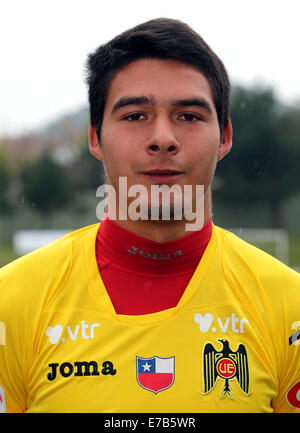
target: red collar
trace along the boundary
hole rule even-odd
[[[101,222],[97,237],[96,246],[96,253],[98,264],[105,262],[110,263],[119,268],[131,272],[136,272],[146,274],[168,275],[175,274],[182,272],[188,272],[195,269],[201,258],[211,237],[212,229],[212,218],[200,230],[192,232],[185,236],[175,240],[162,243],[155,242],[136,235],[120,226],[106,217]]]

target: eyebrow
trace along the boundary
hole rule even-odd
[[[125,106],[134,105],[155,105],[155,101],[154,97],[150,96],[151,97],[143,96],[140,96],[136,97],[123,97],[118,100],[114,105],[112,109],[112,113],[113,113],[117,110]]]
[[[180,106],[184,107],[189,106],[196,106],[204,109],[211,114],[213,113],[213,111],[210,103],[204,99],[196,97],[194,98],[181,99],[172,101],[172,105],[176,106]]]
[[[121,108],[126,106],[135,105],[150,105],[154,106],[156,103],[154,96],[136,96],[132,97],[130,96],[126,96],[119,99],[114,105],[112,109],[112,113]],[[178,107],[196,106],[204,109],[212,115],[213,111],[210,103],[203,98],[195,97],[190,98],[186,98],[182,99],[171,100],[171,105]]]

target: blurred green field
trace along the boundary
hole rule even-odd
[[[8,244],[0,244],[0,267],[1,267],[18,258],[18,256],[13,250],[12,246]]]
[[[297,268],[300,272],[300,233],[296,233],[294,234],[290,234],[289,245],[289,261],[288,265],[293,268]],[[255,246],[262,249],[263,250],[274,256],[275,256],[275,244],[270,242],[266,243],[255,243]]]
[[[290,234],[289,255],[289,263],[288,263],[290,267],[295,268],[300,272],[300,233]],[[14,251],[11,244],[8,243],[4,244],[0,244],[0,268],[19,257]],[[275,251],[274,246],[275,245],[270,242],[266,243],[255,243],[255,247],[256,246],[264,250],[273,256]]]
[[[290,266],[295,267],[297,267],[299,270],[300,272],[300,233],[298,233],[294,235],[291,240],[290,255]]]

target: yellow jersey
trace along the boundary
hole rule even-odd
[[[69,234],[49,245],[33,252],[0,269],[0,412],[101,412],[124,413],[299,412],[300,404],[300,275],[264,252],[248,244],[229,232],[214,225],[211,239],[197,268],[177,306],[157,313],[133,316],[116,314],[100,276],[95,255],[95,244],[99,223]]]

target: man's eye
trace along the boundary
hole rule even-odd
[[[182,118],[183,117],[185,121],[190,122],[194,122],[198,120],[200,120],[202,119],[198,116],[194,114],[190,113],[185,113],[181,114],[179,118]]]
[[[134,113],[129,115],[128,115],[124,117],[124,120],[133,121],[143,120],[143,119],[145,116],[141,113]]]

